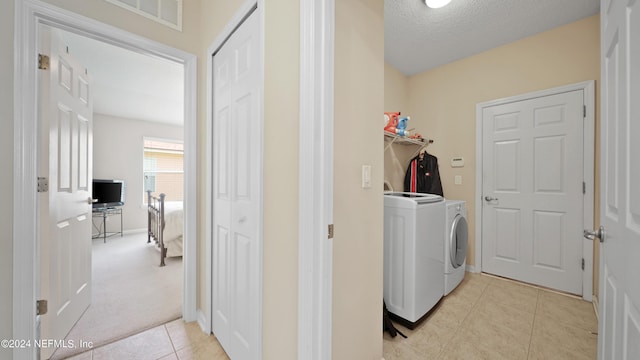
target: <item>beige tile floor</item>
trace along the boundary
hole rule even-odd
[[[383,345],[385,360],[400,359],[404,360],[421,359],[492,359],[524,360],[543,359],[596,359],[597,337],[597,320],[592,304],[581,299],[552,292],[509,280],[478,274],[466,273],[464,280],[452,293],[445,297],[432,313],[413,331],[395,324],[408,338],[404,339],[399,336],[392,338],[385,332]]]
[[[391,360],[463,359],[467,360],[482,359],[498,360],[537,359],[596,359],[597,323],[592,304],[577,298],[563,295],[512,281],[478,274],[467,273],[464,280],[452,293],[445,297],[429,317],[415,329],[410,330],[396,324],[409,338],[404,339],[399,336],[394,339],[384,333],[384,359]],[[206,336],[195,322],[186,324],[181,320],[177,320],[70,358],[75,360],[138,359],[142,360],[229,359],[214,336]]]
[[[224,359],[229,359],[217,340],[214,336],[206,336],[201,330],[198,324],[194,322],[186,324],[180,319],[121,340],[72,357],[72,360],[151,360],[186,360],[209,359],[213,360]]]

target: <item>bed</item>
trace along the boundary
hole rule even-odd
[[[155,242],[160,251],[160,266],[165,266],[165,257],[178,257],[182,256],[183,250],[183,205],[182,201],[165,201],[165,194],[160,194],[157,197],[151,194],[151,191],[147,191],[148,217],[148,243]]]

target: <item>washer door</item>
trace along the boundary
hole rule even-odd
[[[450,257],[453,268],[457,268],[460,266],[465,264],[467,250],[468,236],[468,226],[465,217],[458,214],[452,223],[450,243]]]

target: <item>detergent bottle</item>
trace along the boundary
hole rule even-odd
[[[408,116],[406,117],[399,118],[398,123],[395,130],[395,133],[400,136],[407,136],[409,135],[409,131],[407,129],[407,122],[411,119]]]
[[[396,129],[398,125],[398,121],[400,113],[401,112],[386,112],[384,113],[385,125],[384,130],[391,133],[396,133]]]

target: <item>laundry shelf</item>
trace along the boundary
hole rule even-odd
[[[424,138],[420,139],[413,139],[406,137],[401,136],[384,131],[385,140],[389,140],[385,146],[384,151],[385,151],[393,144],[407,145],[411,145],[420,146],[413,156],[415,156],[421,149],[429,144],[433,143],[433,140]]]

